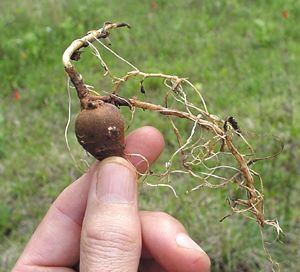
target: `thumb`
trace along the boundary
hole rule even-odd
[[[80,271],[137,271],[141,252],[141,229],[137,206],[137,177],[135,169],[129,162],[122,158],[118,157],[111,157],[102,161],[98,166],[92,178],[90,190],[88,198],[87,207],[82,228],[80,247]]]

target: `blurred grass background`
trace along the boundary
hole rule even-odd
[[[281,264],[282,271],[298,271],[300,266],[299,233],[300,226],[299,207],[299,176],[300,116],[299,112],[300,66],[300,2],[295,0],[259,1],[162,1],[106,1],[92,0],[84,1],[32,0],[16,1],[0,0],[0,72],[1,76],[0,127],[0,271],[9,271],[32,233],[52,202],[63,189],[81,174],[72,161],[65,144],[64,131],[68,114],[68,99],[66,89],[66,78],[61,61],[62,53],[72,40],[81,36],[91,29],[99,28],[104,21],[125,21],[133,26],[132,30],[117,30],[112,33],[112,48],[144,71],[159,71],[186,77],[201,86],[210,112],[224,118],[229,115],[234,116],[243,129],[275,135],[286,145],[279,157],[259,164],[256,168],[263,175],[265,191],[266,218],[278,218],[285,234],[278,243],[273,229],[266,228],[265,233],[268,248],[273,258]],[[256,223],[239,216],[234,216],[220,223],[219,219],[229,212],[226,200],[228,190],[203,189],[187,196],[177,199],[166,189],[142,188],[141,207],[145,209],[166,211],[182,221],[193,238],[199,242],[212,258],[212,271],[270,271],[271,267],[263,250],[259,229]],[[78,66],[88,83],[104,88],[109,84],[102,79],[102,70],[90,53],[83,53],[82,61]],[[154,114],[138,113],[133,127],[148,125],[156,126],[166,137],[166,152],[174,149],[170,136],[170,127],[166,126],[164,119]],[[147,96],[154,102],[161,102],[160,82],[152,81],[147,87]],[[77,161],[84,156],[71,130],[68,138]],[[251,141],[263,152],[267,153],[274,141],[260,142],[260,137]],[[79,109],[77,98],[72,96],[72,121]],[[112,60],[114,73],[124,72],[124,67]],[[136,88],[127,88],[128,96],[136,95]]]

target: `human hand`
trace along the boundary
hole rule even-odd
[[[80,271],[140,271],[145,272],[164,271],[209,271],[210,261],[205,252],[187,235],[183,226],[174,218],[164,213],[154,212],[138,212],[137,176],[134,167],[140,172],[146,171],[147,166],[139,157],[128,157],[130,164],[127,160],[117,157],[112,157],[100,162],[95,163],[88,172],[65,189],[55,201],[38,227],[15,266],[13,272],[44,271],[59,272],[76,271],[76,267],[80,262]],[[144,127],[136,130],[127,137],[125,154],[136,153],[143,155],[152,164],[161,152],[164,146],[162,135],[155,129],[150,127]]]

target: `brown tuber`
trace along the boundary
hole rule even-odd
[[[101,101],[88,102],[87,107],[83,108],[77,117],[75,123],[75,130],[76,136],[79,142],[83,147],[87,151],[92,155],[99,160],[102,160],[110,156],[122,156],[124,148],[124,122],[118,109],[115,105]]]

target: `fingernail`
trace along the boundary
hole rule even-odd
[[[204,252],[202,248],[190,238],[187,234],[183,233],[178,233],[176,237],[176,242],[178,246],[189,249],[194,249],[199,251]]]
[[[133,203],[136,197],[137,183],[136,178],[137,180],[135,169],[125,159],[117,157],[111,157],[101,162],[97,177],[96,193],[99,200],[103,202],[112,203],[122,203],[126,204],[129,203]]]

